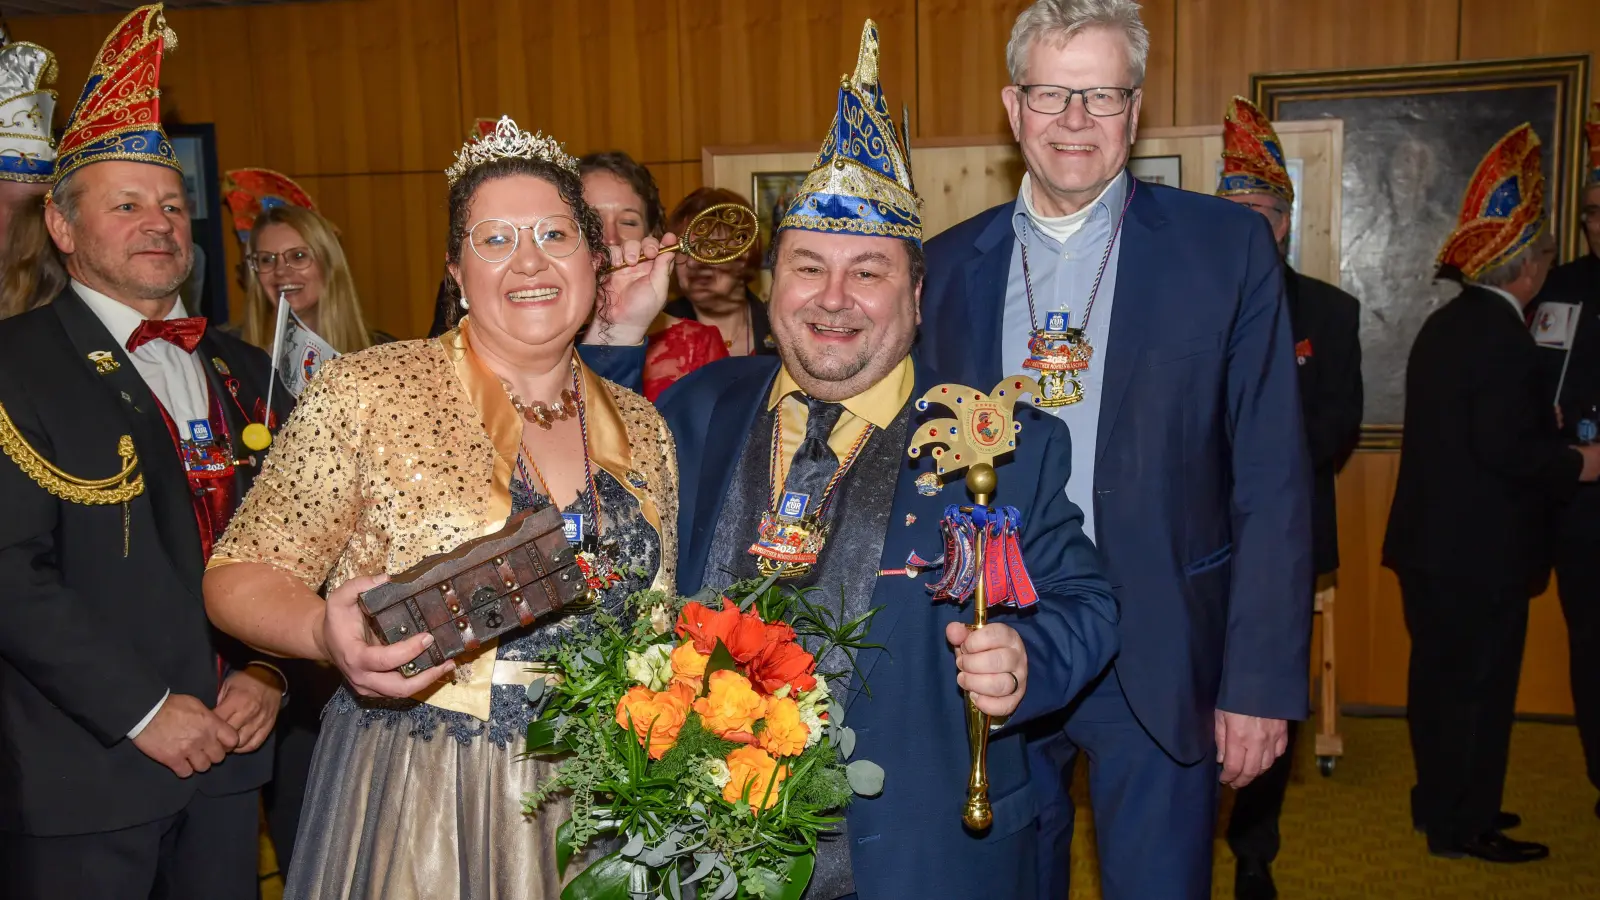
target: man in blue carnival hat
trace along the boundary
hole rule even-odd
[[[72,282],[52,303],[0,322],[0,603],[7,615],[0,636],[0,868],[8,898],[117,900],[153,897],[253,900],[257,890],[259,789],[271,776],[270,737],[285,687],[277,670],[244,647],[224,641],[208,624],[200,592],[205,561],[263,458],[240,443],[244,426],[262,422],[269,371],[265,354],[188,316],[178,292],[191,268],[189,215],[178,161],[159,124],[159,61],[175,40],[157,4],[131,12],[103,45],[61,140],[44,218]]]
[[[771,318],[779,356],[729,359],[704,367],[675,384],[658,403],[678,443],[681,484],[679,591],[690,594],[775,570],[766,525],[785,516],[814,539],[816,561],[784,582],[841,598],[847,618],[877,609],[865,642],[883,646],[857,655],[858,675],[835,685],[847,722],[859,736],[856,754],[882,764],[887,774],[881,795],[854,800],[838,838],[823,842],[808,899],[937,897],[946,900],[1036,897],[1036,805],[1019,725],[1065,706],[1114,656],[1116,609],[1077,510],[1065,494],[1071,456],[1064,427],[1025,405],[1016,412],[1022,430],[1013,458],[999,467],[998,502],[1021,509],[1021,548],[1040,600],[1023,613],[1002,613],[980,630],[968,631],[959,607],[931,602],[925,577],[904,568],[912,553],[931,558],[943,547],[939,523],[947,505],[971,502],[959,478],[943,486],[928,459],[907,457],[912,430],[921,424],[914,399],[947,380],[934,372],[936,360],[913,354],[923,273],[922,227],[903,137],[896,133],[878,82],[878,30],[867,22],[855,73],[840,88],[837,113],[813,170],[776,230]],[[966,831],[961,816],[970,764],[961,690],[971,691],[980,710],[1011,720],[990,739],[988,758],[994,824],[982,834]],[[819,661],[820,672],[849,671],[849,662],[830,652]],[[641,256],[634,245],[613,253],[625,260]]]

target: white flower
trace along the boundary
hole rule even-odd
[[[796,700],[803,714],[809,711],[815,715],[825,712],[830,704],[831,696],[826,679],[819,676],[816,680],[816,685],[812,690],[801,693]]]
[[[719,790],[726,786],[731,778],[731,771],[728,765],[723,759],[711,758],[701,761],[702,775],[714,785]]]
[[[807,708],[802,708],[800,714],[801,721],[808,731],[805,747],[809,748],[817,744],[823,735],[824,724],[820,718],[819,714],[815,709]]]
[[[672,677],[671,658],[671,647],[664,644],[657,644],[650,647],[642,653],[635,651],[628,651],[625,667],[628,676],[636,682],[645,686],[652,691],[661,691],[666,689]]]
[[[652,630],[656,635],[665,635],[671,628],[671,623],[665,605],[658,604],[652,608],[649,618]]]

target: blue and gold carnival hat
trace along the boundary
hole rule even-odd
[[[1499,140],[1481,160],[1464,196],[1457,226],[1447,240],[1437,259],[1441,277],[1461,276],[1470,281],[1508,261],[1535,240],[1546,229],[1545,182],[1542,170],[1541,143],[1531,125],[1524,123]]]
[[[1267,117],[1249,100],[1236,96],[1231,102],[1225,116],[1223,139],[1223,169],[1216,192],[1217,196],[1252,194],[1269,194],[1292,204],[1294,199],[1294,188],[1287,169],[1281,142]]]
[[[897,135],[879,80],[879,47],[877,26],[870,18],[864,25],[855,73],[842,79],[836,115],[811,172],[785,212],[777,229],[797,229],[831,233],[896,237],[922,244],[921,202],[914,190],[907,147],[909,135]]]
[[[129,14],[105,41],[92,66],[82,94],[59,141],[55,180],[59,182],[81,167],[100,161],[125,160],[165,166],[181,172],[181,167],[173,147],[161,127],[159,116],[159,83],[161,59],[166,49],[176,49],[177,37],[166,24],[161,3],[142,7]]]
[[[57,79],[57,63],[52,53],[36,44],[11,41],[0,27],[0,180],[30,183],[47,183],[53,179],[56,155],[55,144],[51,137],[51,122],[56,102],[56,92],[46,87]]]

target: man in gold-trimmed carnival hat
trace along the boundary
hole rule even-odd
[[[1358,300],[1338,287],[1295,271],[1288,263],[1295,192],[1280,139],[1267,118],[1247,99],[1236,96],[1228,106],[1224,121],[1222,168],[1216,194],[1264,215],[1285,258],[1284,273],[1288,315],[1294,343],[1303,423],[1312,469],[1312,551],[1314,576],[1331,575],[1338,567],[1335,477],[1359,443],[1363,406]],[[1261,776],[1238,791],[1226,836],[1236,859],[1235,897],[1239,900],[1269,900],[1277,895],[1270,868],[1279,848],[1279,819],[1292,764],[1298,722],[1289,722],[1287,748]]]
[[[56,102],[56,92],[48,88],[57,78],[57,64],[53,54],[35,43],[11,41],[0,24],[0,245],[6,241],[9,219],[26,199],[45,192],[54,174],[56,154],[55,143],[51,135],[51,124]]]
[[[1556,248],[1548,227],[1540,139],[1526,123],[1498,140],[1480,162],[1465,192],[1458,223],[1438,256],[1441,275],[1463,282],[1463,292],[1427,318],[1410,352],[1406,376],[1405,441],[1383,552],[1384,564],[1399,576],[1411,649],[1407,715],[1418,782],[1411,792],[1412,819],[1434,855],[1513,864],[1545,858],[1549,848],[1503,834],[1521,821],[1500,809],[1530,598],[1543,590],[1549,579],[1549,520],[1578,483],[1600,477],[1600,444],[1575,448],[1561,435],[1539,367],[1538,351],[1523,314],[1545,280]]]
[[[189,214],[177,158],[159,123],[159,63],[176,41],[156,4],[130,13],[105,41],[60,142],[45,222],[72,278],[68,289],[46,306],[0,322],[0,569],[9,621],[0,634],[0,857],[9,895],[22,898],[179,896],[248,900],[256,895],[258,794],[272,772],[268,742],[285,687],[275,667],[211,631],[199,591],[205,560],[262,460],[239,441],[245,425],[263,421],[269,370],[266,355],[188,315],[178,292],[192,265]]]
[[[1546,385],[1546,396],[1556,403],[1565,438],[1574,442],[1593,441],[1600,428],[1600,102],[1593,103],[1586,127],[1588,157],[1578,211],[1587,251],[1583,256],[1552,269],[1533,306],[1532,323]],[[1556,580],[1567,625],[1574,711],[1591,785],[1600,792],[1600,486],[1581,486],[1562,515],[1553,552]],[[1593,810],[1600,817],[1599,800]]]
[[[865,641],[884,646],[857,654],[856,676],[837,650],[819,659],[819,673],[843,673],[829,684],[858,736],[858,753],[883,764],[887,776],[880,796],[854,800],[838,837],[821,843],[809,899],[1040,897],[1033,864],[1034,820],[1022,734],[1014,727],[993,734],[988,754],[994,822],[985,835],[966,832],[961,819],[969,762],[961,689],[971,691],[980,709],[1018,725],[1064,707],[1115,655],[1115,608],[1078,510],[1063,493],[1069,470],[1066,428],[1024,404],[1015,410],[1024,437],[1001,471],[999,501],[1022,508],[1025,561],[1042,596],[1028,616],[998,615],[982,630],[969,633],[956,606],[931,602],[925,584],[937,579],[902,568],[914,552],[932,558],[941,549],[940,522],[945,506],[968,500],[959,478],[942,489],[928,459],[907,457],[910,430],[921,425],[915,399],[946,380],[934,370],[943,361],[914,353],[923,267],[920,201],[914,191],[905,139],[893,122],[879,80],[877,27],[866,22],[855,71],[840,87],[837,112],[809,177],[778,225],[771,252],[775,272],[769,312],[779,354],[714,361],[677,382],[657,401],[679,447],[681,490],[679,590],[691,593],[770,571],[821,596],[842,596],[847,619],[875,610]],[[778,531],[799,538],[807,561],[794,565],[774,538]],[[644,309],[625,316],[642,327],[655,313]]]

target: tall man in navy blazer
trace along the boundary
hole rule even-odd
[[[808,571],[789,573],[790,583],[839,602],[850,619],[874,609],[865,649],[854,661],[824,652],[818,671],[842,673],[833,686],[858,737],[857,752],[887,770],[884,791],[849,806],[842,838],[823,842],[807,900],[1054,898],[1036,884],[1036,802],[1021,725],[1061,708],[1104,670],[1116,651],[1114,602],[1079,512],[1065,491],[1072,457],[1063,425],[1025,405],[1016,412],[1022,427],[1016,452],[999,466],[998,502],[1021,509],[1022,553],[1041,599],[1025,611],[1001,611],[982,629],[969,632],[957,607],[930,602],[926,577],[904,577],[909,555],[937,556],[944,508],[969,501],[960,479],[942,487],[928,459],[907,457],[917,397],[945,381],[929,356],[912,356],[924,268],[919,208],[906,155],[877,82],[878,34],[868,21],[855,74],[840,90],[839,110],[816,167],[778,227],[770,317],[780,356],[734,358],[704,367],[676,383],[658,402],[678,445],[680,480],[678,589],[685,594],[758,575],[762,561],[752,552],[766,541],[763,523],[784,515],[793,526],[828,535]],[[976,835],[961,824],[969,762],[962,689],[987,713],[1011,718],[988,745],[993,827]],[[654,255],[653,240],[612,251],[618,262]]]
[[[1132,0],[1041,0],[1020,14],[1006,52],[1011,79],[1002,96],[1028,168],[1018,200],[980,214],[929,241],[921,349],[965,383],[989,383],[1021,368],[1030,355],[1030,334],[1060,310],[1093,349],[1088,368],[1075,374],[1083,398],[1053,411],[1071,427],[1074,478],[1067,486],[1102,554],[1121,607],[1121,654],[1104,680],[1063,718],[1034,733],[1034,772],[1050,799],[1042,813],[1046,890],[1065,897],[1073,809],[1064,787],[1077,750],[1088,755],[1103,887],[1107,899],[1209,897],[1217,781],[1241,787],[1270,766],[1286,744],[1286,721],[1306,716],[1311,604],[1310,479],[1280,257],[1264,218],[1222,199],[1137,182],[1124,170],[1136,129],[1149,36]]]

